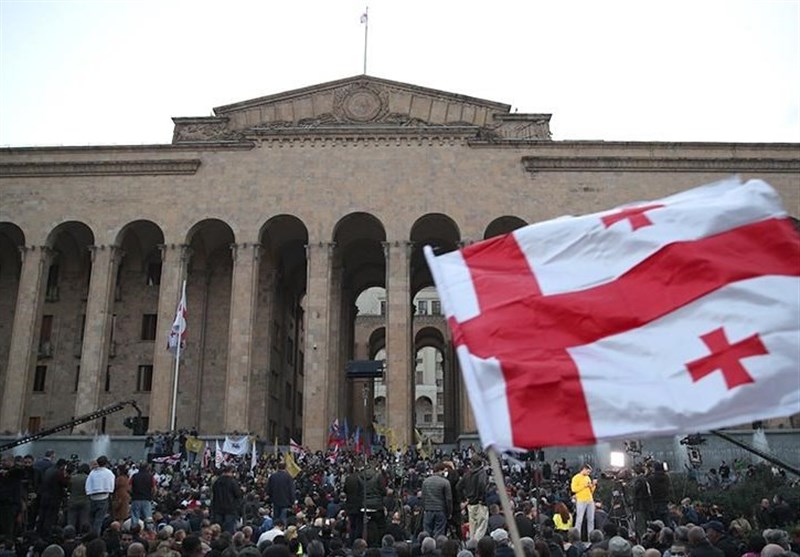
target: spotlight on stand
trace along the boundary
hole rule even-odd
[[[617,469],[621,469],[625,467],[625,453],[620,451],[612,451],[610,454],[610,467]]]

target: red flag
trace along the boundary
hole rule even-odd
[[[178,351],[178,347],[180,342],[180,349],[183,350],[186,343],[186,322],[187,316],[186,293],[186,283],[184,280],[183,284],[181,297],[176,311],[176,315],[168,337],[167,349],[175,355]]]
[[[727,180],[652,202],[580,217],[566,217],[538,224],[437,257],[426,247],[426,256],[450,324],[466,384],[484,446],[531,448],[546,446],[592,444],[601,439],[686,433],[791,415],[800,407],[800,391],[797,386],[800,346],[800,236],[786,217],[775,190],[762,181]]]

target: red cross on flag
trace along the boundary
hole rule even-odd
[[[800,411],[800,236],[782,208],[777,193],[764,181],[730,179],[650,202],[590,215],[549,220],[436,257],[429,246],[424,251],[450,325],[483,445],[502,449],[592,444],[605,439],[683,434],[789,415]]]

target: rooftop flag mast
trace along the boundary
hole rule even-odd
[[[368,29],[368,5],[365,10],[360,19],[361,23],[365,25],[364,40],[364,44],[363,67],[363,74],[366,75],[367,73],[367,51]]]

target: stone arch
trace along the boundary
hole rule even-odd
[[[80,360],[76,361],[76,356],[81,357],[92,268],[92,253],[90,249],[95,243],[95,235],[88,225],[79,221],[66,221],[54,227],[47,236],[46,245],[51,248],[44,271],[42,292],[43,300],[35,337],[37,350],[34,376],[29,378],[28,389],[33,393],[26,402],[25,422],[46,421],[45,411],[54,416],[69,416],[75,413],[76,391],[74,387]]]
[[[484,235],[484,239],[487,239],[512,232],[517,229],[526,226],[527,222],[518,217],[510,215],[505,215],[492,220],[486,228]]]
[[[25,235],[21,228],[14,224],[9,222],[0,222],[0,281],[3,277],[12,276],[18,276],[21,270],[21,257],[20,248],[25,247]]]
[[[424,428],[425,424],[434,422],[434,409],[433,402],[428,396],[420,396],[415,399],[415,424],[417,428]]]
[[[226,390],[229,326],[233,262],[231,247],[236,241],[232,226],[221,220],[212,218],[199,221],[188,230],[186,237],[188,261],[186,267],[186,291],[188,311],[187,329],[194,332],[194,341],[188,344],[181,356],[181,388],[178,396],[177,419],[178,427],[196,426],[201,431],[220,433],[223,426],[219,419],[219,409],[223,408]]]
[[[330,253],[330,280],[331,290],[329,315],[331,359],[333,369],[344,370],[348,360],[353,358],[356,350],[355,339],[357,308],[357,297],[371,287],[385,287],[386,268],[384,247],[386,240],[386,230],[382,221],[371,213],[363,212],[352,212],[342,217],[334,226],[332,232],[332,249]],[[349,416],[354,420],[359,419],[364,427],[369,426],[371,421],[363,409],[363,382],[345,380],[343,371],[336,380],[335,388],[328,391],[328,411],[331,416]],[[374,392],[367,395],[368,402],[374,400]]]
[[[17,297],[22,267],[22,255],[20,251],[25,245],[25,235],[21,228],[11,222],[0,222],[0,329],[6,332],[0,336],[0,394],[5,391],[5,377],[8,366],[8,359],[11,346],[11,339],[17,302]]]
[[[332,239],[334,243],[334,264],[342,269],[342,283],[352,292],[360,292],[367,288],[377,286],[385,286],[385,259],[383,245],[386,241],[386,232],[383,223],[372,214],[363,212],[353,212],[340,219],[334,227]]]
[[[411,293],[412,297],[423,288],[434,284],[429,270],[424,258],[423,249],[424,245],[431,245],[437,253],[444,253],[452,251],[458,248],[461,241],[461,234],[458,226],[452,218],[444,214],[438,213],[432,213],[421,216],[411,227],[410,236],[413,246],[410,265],[411,269]]]
[[[383,349],[385,349],[386,337],[386,326],[381,326],[375,328],[369,337],[368,345],[369,353],[369,359],[377,359],[378,353]]]
[[[309,242],[308,228],[300,218],[291,214],[278,214],[269,218],[259,230],[260,256],[258,262],[258,289],[253,336],[253,345],[260,348],[252,351],[252,367],[257,370],[251,379],[249,391],[249,421],[252,430],[260,432],[268,438],[288,442],[290,437],[299,439],[302,428],[303,404],[303,368],[305,360],[304,331],[304,315],[307,273],[306,247]]]

